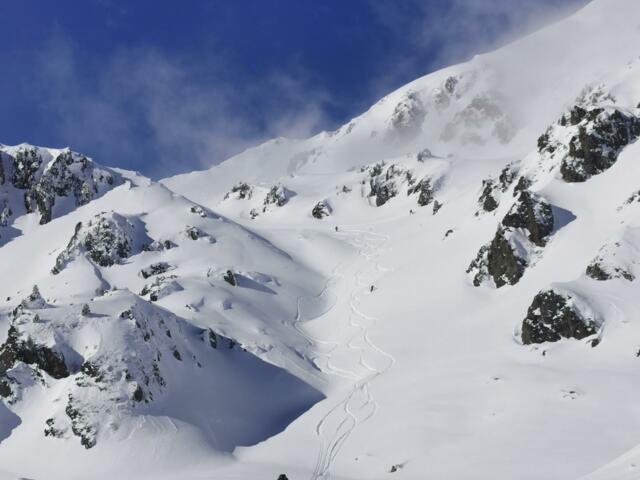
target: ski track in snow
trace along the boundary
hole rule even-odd
[[[370,285],[380,273],[387,270],[376,262],[388,240],[387,236],[368,231],[346,230],[338,234],[349,242],[358,250],[361,266],[357,267],[353,275],[353,285],[348,299],[349,311],[347,327],[358,330],[344,346],[350,351],[356,353],[357,363],[340,369],[331,362],[333,353],[341,347],[339,343],[315,338],[304,332],[302,325],[304,321],[299,307],[295,327],[311,343],[330,346],[327,352],[314,356],[311,360],[326,373],[339,376],[355,382],[342,399],[329,410],[316,425],[316,432],[320,445],[318,457],[310,480],[326,480],[330,478],[330,469],[348,439],[355,429],[375,415],[378,409],[378,405],[369,388],[371,381],[391,369],[396,359],[375,344],[370,337],[370,332],[379,319],[363,313],[360,309],[362,293],[370,293]],[[341,273],[342,264],[334,268],[330,278],[317,299],[329,292],[331,285],[347,274]],[[325,359],[324,367],[318,364],[320,357]]]

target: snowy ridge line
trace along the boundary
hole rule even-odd
[[[361,301],[358,292],[367,287],[367,283],[363,279],[363,270],[357,270],[354,275],[355,285],[350,295],[349,302],[350,313],[349,318],[349,326],[358,328],[359,332],[347,342],[347,348],[360,351],[358,357],[358,365],[371,372],[363,377],[356,371],[351,372],[351,377],[359,378],[345,397],[330,410],[316,425],[316,434],[320,442],[320,449],[311,480],[325,480],[330,478],[330,469],[349,437],[358,426],[370,419],[375,415],[379,407],[369,389],[370,382],[393,367],[396,359],[373,343],[369,336],[370,330],[377,324],[377,319],[361,312],[358,307]],[[349,234],[361,235],[351,242],[359,251],[359,256],[363,258],[366,266],[380,255],[381,247],[388,242],[388,237],[366,231],[350,230]],[[383,357],[386,361],[382,367],[368,364],[364,357],[366,352]],[[374,269],[378,272],[384,270],[377,262]],[[363,346],[354,345],[357,336]],[[377,244],[371,241],[371,237],[382,240]]]

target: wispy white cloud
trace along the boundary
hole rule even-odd
[[[424,73],[446,66],[464,61],[476,54],[493,50],[568,15],[587,4],[590,0],[446,0],[439,1],[427,0],[406,0],[399,2],[392,0],[369,0],[370,5],[380,22],[395,35],[406,39],[408,44],[412,46],[411,55],[415,56],[417,52],[427,52],[428,64],[424,66]],[[395,59],[395,68],[390,68],[388,75],[380,78],[375,86],[379,91],[392,84],[407,71],[415,71],[415,58],[407,57]]]
[[[152,174],[157,177],[189,168],[205,168],[251,146],[275,136],[306,137],[327,123],[323,105],[330,98],[321,91],[309,88],[304,72],[298,68],[287,72],[276,72],[239,87],[226,80],[220,80],[226,63],[213,59],[205,67],[187,59],[168,56],[152,48],[138,48],[123,50],[103,61],[93,73],[97,81],[87,82],[85,68],[96,68],[96,64],[84,65],[72,44],[59,34],[53,37],[40,59],[40,72],[33,86],[42,99],[62,136],[73,145],[93,144],[119,158],[99,160],[121,166],[122,158],[131,159],[138,155],[153,155],[146,162],[153,165]]]

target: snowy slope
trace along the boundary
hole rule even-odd
[[[595,478],[633,478],[639,422],[637,356],[640,349],[637,267],[640,172],[637,165],[640,112],[640,5],[632,0],[595,1],[577,14],[502,49],[419,79],[391,94],[341,129],[305,140],[276,139],[203,172],[195,172],[163,180],[166,186],[256,231],[282,249],[306,258],[327,276],[333,308],[297,327],[312,340],[316,366],[334,378],[337,388],[324,390],[328,396],[282,433],[259,446],[238,451],[239,462],[224,468],[225,478],[249,478],[267,463],[274,477],[280,469],[297,478],[499,478],[540,479]],[[351,254],[336,256],[326,237],[344,243]]]
[[[4,470],[33,478],[75,478],[87,470],[112,476],[182,469],[188,460],[226,464],[237,445],[253,445],[283,430],[297,416],[324,397],[318,389],[325,383],[311,360],[301,355],[309,341],[293,327],[301,298],[312,297],[323,288],[324,278],[259,236],[139,175],[117,170],[120,184],[93,201],[11,240],[0,251],[6,274],[1,282],[0,388],[3,399],[0,462]],[[50,460],[46,463],[29,462],[23,452],[34,448]],[[325,308],[323,299],[316,300],[317,309]]]
[[[153,182],[135,173],[100,166],[81,154],[31,146],[1,147],[0,195],[11,214],[0,213],[0,262],[7,272],[0,281],[0,478],[63,478],[246,479],[250,478],[371,479],[637,479],[639,454],[640,256],[640,4],[635,0],[595,0],[577,14],[500,50],[423,77],[392,93],[343,127],[305,140],[274,139],[210,169]]]

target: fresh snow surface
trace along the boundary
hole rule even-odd
[[[14,211],[0,230],[0,263],[5,266],[0,291],[0,478],[46,479],[276,479],[282,473],[292,480],[418,479],[623,480],[640,478],[640,289],[640,51],[640,4],[635,0],[596,0],[573,16],[499,50],[419,79],[389,95],[344,127],[304,140],[274,139],[212,168],[153,182],[140,175],[91,163],[54,176],[65,185],[40,179],[62,151],[36,149],[43,159],[25,187],[8,183],[18,153],[32,146],[1,147],[5,181],[0,190]],[[25,189],[54,202],[50,220],[25,208]],[[90,183],[88,174],[107,172],[113,181]],[[93,193],[76,201],[86,181]]]

